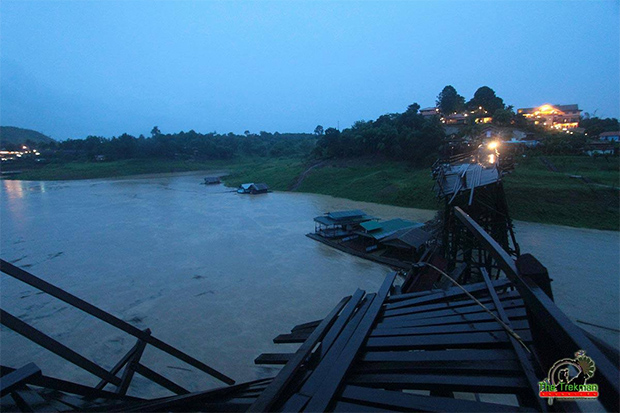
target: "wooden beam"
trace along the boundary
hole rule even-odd
[[[361,347],[364,343],[381,309],[395,279],[397,273],[393,273],[386,277],[377,294],[353,335],[339,356],[330,373],[322,383],[317,392],[307,404],[305,410],[310,412],[321,411],[326,411],[331,403],[345,376],[350,369],[352,363],[355,359]]]
[[[290,383],[295,375],[300,369],[303,363],[310,355],[315,346],[324,336],[336,320],[337,316],[350,299],[351,295],[342,299],[326,318],[323,319],[310,336],[299,348],[289,363],[288,362],[271,383],[259,397],[250,407],[247,411],[257,412],[270,411],[280,395]]]
[[[407,411],[442,412],[510,412],[528,410],[513,406],[473,401],[443,397],[434,397],[424,396],[401,392],[349,385],[345,387],[341,396],[341,400],[367,405],[379,410],[384,410],[387,406],[390,410]]]
[[[421,312],[413,312],[408,308],[394,310],[388,314],[386,310],[383,320],[387,320],[393,317],[408,315],[410,319],[420,319],[450,316],[460,314],[467,314],[485,311],[482,307],[470,299],[469,301],[469,305],[454,307],[450,307],[446,309],[438,309],[433,311]],[[504,306],[507,308],[523,307],[524,305],[523,301],[519,299],[505,301]],[[488,308],[493,309],[494,303],[491,301],[487,306]]]
[[[98,377],[116,385],[120,384],[121,380],[90,360],[31,326],[5,311],[0,308],[0,323],[44,348]]]
[[[378,324],[378,328],[408,328],[420,326],[458,324],[487,321],[492,321],[496,320],[492,316],[485,312],[478,312],[480,313],[463,314],[452,316],[441,317],[425,319],[410,319],[406,316],[402,316],[397,318],[387,319],[382,321]],[[523,319],[527,317],[527,313],[525,307],[517,308],[506,310],[507,315],[512,319]]]
[[[180,395],[189,394],[190,392],[182,387],[147,367],[139,363],[133,363],[133,370],[137,373],[145,377],[167,389],[175,393]]]
[[[30,363],[12,372],[0,377],[0,398],[20,388],[33,379],[33,378],[41,376],[41,371],[34,363]]]
[[[372,330],[370,337],[410,336],[437,334],[451,334],[466,333],[481,332],[504,331],[502,326],[494,320],[489,322],[483,322],[467,324],[456,324],[420,327],[404,328],[376,328]],[[514,329],[522,330],[530,328],[526,319],[514,321],[512,325]]]
[[[254,361],[255,364],[262,364],[269,365],[273,364],[277,365],[281,364],[285,364],[291,360],[295,353],[261,353]]]
[[[349,378],[348,383],[358,385],[391,389],[409,389],[442,390],[482,393],[520,394],[528,390],[528,385],[525,379],[519,376],[513,376],[489,375],[485,376],[473,375],[460,375],[440,374],[436,375],[424,374],[365,374],[353,375]]]
[[[442,301],[450,299],[454,299],[461,296],[466,296],[464,292],[459,288],[452,288],[444,292],[440,292],[417,297],[407,298],[408,294],[401,294],[400,296],[396,296],[392,302],[386,304],[386,310],[391,310],[405,307]],[[482,293],[486,293],[486,286],[482,283],[477,283],[464,286],[465,290],[474,295]],[[494,281],[495,288],[498,289],[510,285],[510,281],[505,279]]]
[[[467,297],[461,300],[453,300],[423,305],[416,305],[405,308],[411,311],[411,313],[431,311],[440,310],[440,309],[457,308],[463,306],[471,305],[471,299]],[[500,294],[499,297],[502,300],[508,300],[517,298],[521,298],[516,291]],[[479,297],[479,302],[485,303],[492,302],[491,297]],[[388,310],[384,311],[383,315],[389,315],[394,311],[398,311],[402,309],[398,309],[394,310]]]
[[[36,288],[89,314],[137,338],[141,339],[163,351],[195,367],[225,383],[230,384],[234,384],[234,380],[198,360],[162,341],[150,335],[146,334],[141,330],[87,302],[19,268],[4,260],[0,260],[0,270],[8,275]]]
[[[531,392],[531,399],[540,411],[544,412],[548,411],[547,403],[539,395],[539,388],[538,384],[540,379],[544,374],[543,370],[536,371],[531,360],[527,355],[522,345],[510,334],[509,339],[514,351],[521,366],[524,374],[529,384]],[[492,286],[490,278],[485,268],[480,268],[480,271],[496,306],[496,310],[501,320],[509,327],[513,329],[515,328],[506,314],[504,308]]]
[[[502,331],[494,332],[465,333],[457,334],[437,334],[413,336],[373,337],[368,339],[366,346],[368,350],[378,349],[386,351],[387,350],[419,349],[424,348],[428,349],[435,348],[472,348],[504,346],[509,344],[508,334]],[[517,333],[527,342],[531,341],[531,335],[528,330],[518,330]]]
[[[456,217],[467,227],[480,243],[489,251],[500,267],[517,288],[531,313],[536,319],[540,325],[544,325],[553,341],[548,343],[537,343],[537,346],[549,346],[558,350],[558,358],[571,357],[579,350],[584,350],[588,356],[592,358],[596,364],[596,382],[599,386],[600,395],[599,400],[609,411],[620,411],[620,383],[618,370],[595,345],[555,304],[544,292],[541,288],[531,280],[522,277],[518,274],[515,262],[507,252],[469,216],[458,207],[454,208]]]

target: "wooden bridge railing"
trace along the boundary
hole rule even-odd
[[[514,259],[487,233],[468,215],[460,207],[455,207],[455,215],[468,229],[481,244],[487,249],[511,282],[515,285],[527,307],[532,331],[536,344],[536,349],[543,362],[550,360],[556,360],[567,356],[571,357],[579,350],[584,350],[588,356],[593,359],[596,364],[596,374],[594,380],[599,386],[599,400],[610,411],[620,411],[619,376],[618,369],[580,328],[573,323],[556,305],[548,295],[531,279],[520,275]]]
[[[235,384],[234,380],[220,372],[172,346],[152,336],[149,329],[141,330],[103,310],[19,268],[4,260],[0,260],[0,271],[12,277],[44,292],[81,310],[96,318],[109,324],[137,338],[136,344],[121,359],[111,370],[107,370],[4,310],[0,309],[0,323],[12,330],[83,369],[102,379],[92,390],[101,391],[109,383],[115,385],[117,394],[125,395],[135,372],[177,394],[188,394],[187,390],[156,372],[140,363],[140,359],[146,345],[151,345],[196,368],[229,385]],[[122,378],[116,375],[124,368]]]

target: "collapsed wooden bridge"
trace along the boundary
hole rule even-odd
[[[596,372],[591,382],[599,385],[599,401],[609,411],[619,411],[618,352],[573,324],[554,304],[546,271],[532,256],[524,255],[515,260],[469,216],[457,207],[454,214],[502,272],[503,277],[492,280],[486,267],[479,267],[482,282],[444,289],[402,294],[394,274],[388,276],[376,294],[360,290],[342,300],[325,318],[294,327],[291,332],[277,337],[276,342],[302,344],[295,353],[262,354],[255,363],[285,365],[276,377],[199,392],[191,393],[141,364],[139,353],[146,344],[157,346],[228,384],[233,383],[230,378],[103,311],[3,261],[2,271],[61,299],[137,337],[136,347],[110,371],[97,369],[71,350],[27,328],[3,311],[1,323],[102,378],[99,386],[91,387],[44,375],[33,363],[16,369],[2,366],[0,405],[3,411],[61,410],[100,411],[513,411],[570,411],[589,410],[587,402],[557,401],[551,407],[539,395],[538,385],[556,360],[572,356],[581,349],[596,362]],[[141,374],[174,392],[176,396],[148,400],[127,396],[127,390],[133,373]]]
[[[618,411],[618,352],[573,324],[553,303],[547,275],[542,266],[529,254],[516,261],[505,251],[466,214],[457,207],[455,214],[493,258],[507,277],[492,281],[485,268],[479,268],[484,282],[446,289],[404,294],[398,294],[394,284],[395,275],[388,276],[376,294],[368,294],[360,290],[342,300],[325,319],[297,326],[288,334],[277,336],[275,342],[304,342],[295,354],[263,354],[255,362],[286,365],[249,409],[253,411],[543,411],[551,410],[568,411],[590,410],[587,405],[569,401],[556,402],[551,408],[539,395],[539,383],[556,360],[572,356],[581,349],[596,362],[596,374],[592,380],[600,386],[600,403],[610,411]]]

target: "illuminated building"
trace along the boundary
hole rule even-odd
[[[488,116],[485,116],[477,118],[475,120],[476,123],[491,123],[493,119],[492,117]]]
[[[577,104],[565,105],[554,105],[546,104],[541,106],[533,108],[524,108],[518,109],[517,114],[523,115],[527,121],[535,125],[543,126],[551,129],[566,130],[577,128],[579,124],[581,111]]]

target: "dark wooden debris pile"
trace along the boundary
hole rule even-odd
[[[343,300],[326,319],[297,326],[288,334],[278,336],[273,342],[286,343],[304,342],[295,354],[264,354],[255,359],[258,364],[286,364],[283,370],[256,402],[251,410],[311,411],[340,410],[352,411],[379,410],[404,410],[489,411],[516,410],[519,404],[534,408],[537,404],[508,335],[496,321],[480,307],[474,303],[458,288],[420,293],[388,295],[394,280],[394,275],[387,277],[377,294],[367,294],[361,290]],[[466,289],[490,308],[502,311],[513,327],[528,344],[531,340],[526,309],[517,292],[509,290],[510,280],[468,285]],[[473,393],[502,394],[501,400],[511,404],[492,404],[475,400]],[[455,393],[463,393],[460,398],[454,398]],[[495,292],[492,296],[489,287]]]

